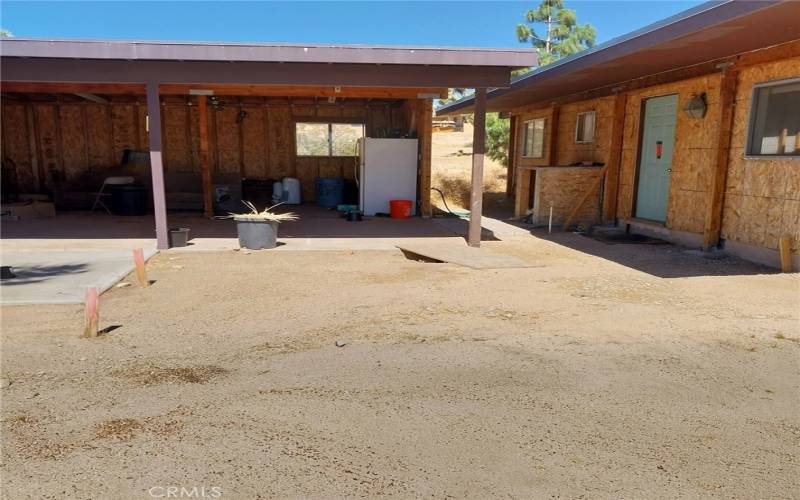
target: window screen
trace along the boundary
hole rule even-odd
[[[577,118],[575,138],[575,143],[589,143],[593,142],[595,125],[595,112],[593,111],[578,113]]]
[[[523,122],[523,157],[536,158],[543,158],[544,135],[545,119],[543,118]]]
[[[298,156],[356,156],[356,141],[364,136],[364,124],[328,123],[296,123],[296,152]]]
[[[748,156],[800,156],[800,80],[786,83],[755,87],[752,105],[748,149]]]

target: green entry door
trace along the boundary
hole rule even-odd
[[[642,127],[643,127],[636,206],[636,217],[665,223],[666,217],[670,181],[671,163],[674,148],[676,113],[678,102],[678,95],[662,96],[645,100],[645,111]]]

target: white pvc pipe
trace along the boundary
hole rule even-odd
[[[552,231],[552,225],[553,211],[553,207],[551,204],[549,212],[548,230],[548,234],[550,234]]]

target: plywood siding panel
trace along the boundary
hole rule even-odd
[[[230,106],[217,108],[215,112],[217,130],[216,131],[216,136],[218,152],[218,172],[224,174],[236,174],[240,172],[240,159],[239,126],[237,122],[238,108]]]
[[[112,155],[116,162],[120,164],[125,149],[131,150],[136,149],[137,141],[137,119],[134,104],[124,104],[116,103],[111,106],[111,116],[113,131],[113,150]]]
[[[339,158],[319,158],[319,177],[341,177],[342,173],[341,162]]]
[[[40,143],[39,148],[40,156],[39,160],[42,164],[48,184],[54,181],[61,182],[64,178],[64,174],[60,149],[61,148],[58,124],[58,113],[56,105],[48,104],[35,104],[34,109]]]
[[[270,178],[279,179],[286,176],[292,176],[294,172],[292,161],[294,157],[294,128],[289,106],[269,106],[268,135],[270,156],[268,170]]]
[[[317,110],[317,118],[340,118],[342,114],[340,106],[336,105],[320,105]]]
[[[301,193],[303,201],[310,202],[315,200],[314,185],[315,178],[319,176],[318,166],[316,158],[302,157],[296,158],[296,176],[299,180],[301,185]]]
[[[85,105],[76,103],[77,104],[61,104],[59,113],[61,132],[65,178],[67,182],[74,182],[84,176],[87,171],[88,159],[87,155],[86,130],[84,123],[84,113]]]
[[[553,206],[553,224],[561,224],[580,201],[595,181],[599,169],[560,170],[537,171],[536,175],[537,189],[539,193],[538,221],[548,221],[550,207]],[[593,224],[598,221],[600,207],[599,203],[600,195],[599,189],[584,205],[573,220],[574,223]]]
[[[87,136],[89,148],[89,168],[94,170],[105,171],[113,165],[113,154],[110,117],[107,111],[107,106],[102,104],[86,104],[87,124]]]
[[[294,122],[306,113],[316,120],[348,121],[365,124],[371,130],[373,120],[379,130],[408,126],[404,109],[389,102],[352,100],[337,101],[334,105],[309,99],[302,100],[246,98],[239,107],[236,101],[229,101],[209,113],[209,154],[217,179],[243,176],[272,179],[293,176],[300,178],[305,199],[313,200],[314,178],[320,175],[354,177],[353,158],[323,158],[299,159],[295,169]],[[142,103],[116,101],[109,104],[75,102],[22,104],[3,102],[3,126],[2,155],[17,164],[21,181],[27,192],[37,187],[37,172],[31,164],[30,141],[36,142],[34,149],[46,174],[45,184],[53,186],[52,171],[60,180],[63,168],[67,169],[67,189],[83,189],[119,166],[124,149],[148,150],[146,106]],[[162,133],[165,167],[168,174],[199,173],[199,129],[197,108],[180,98],[167,97],[162,109]],[[41,130],[35,139],[28,136],[25,105],[30,105]],[[180,191],[179,180],[192,176],[170,176],[168,183]],[[240,126],[236,119],[241,108],[247,113]],[[58,104],[64,108],[57,113]],[[195,186],[185,188],[194,192]]]
[[[244,168],[244,176],[248,178],[264,179],[268,178],[267,160],[267,136],[265,115],[267,110],[262,106],[249,106],[243,109],[247,114],[242,123],[243,146],[242,157]]]
[[[167,172],[193,172],[192,163],[191,146],[187,132],[187,115],[190,111],[188,106],[180,104],[168,105],[162,107],[163,135],[163,147],[164,167]]]
[[[797,253],[800,246],[800,217],[798,206],[800,198],[800,162],[795,159],[765,158],[760,160],[745,157],[753,90],[755,84],[800,77],[800,58],[796,57],[745,68],[740,71],[737,87],[725,203],[723,211],[722,238],[729,240],[776,249],[779,237],[783,234],[790,235],[793,252]],[[735,193],[741,193],[740,197],[736,198]]]
[[[387,108],[383,106],[374,106],[369,109],[369,118],[370,122],[368,126],[368,132],[370,137],[386,137],[389,126],[387,115]]]
[[[15,178],[9,183],[16,186],[19,191],[29,193],[38,192],[38,186],[36,185],[27,126],[26,106],[22,104],[8,104],[4,102],[2,106],[2,147],[3,159],[11,160],[15,166]]]
[[[352,118],[356,122],[363,122],[367,121],[368,115],[368,109],[361,107],[353,107],[347,106],[342,109],[342,118]]]

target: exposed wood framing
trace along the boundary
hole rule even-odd
[[[624,136],[624,128],[627,97],[627,93],[619,93],[615,97],[611,131],[611,141],[607,164],[607,169],[604,184],[604,191],[602,213],[602,221],[605,223],[613,223],[616,217],[619,187],[619,180],[622,157],[622,151]]]
[[[521,168],[517,166],[515,174],[515,205],[514,212],[516,218],[521,218],[525,216],[528,209],[531,191],[531,178],[534,174],[528,169]],[[520,124],[517,124],[516,135],[520,133]]]
[[[35,182],[41,191],[45,191],[46,185],[45,172],[43,166],[39,161],[37,133],[34,111],[30,103],[26,104],[26,121],[27,133],[29,140],[29,146],[31,161],[31,170],[34,176]]]
[[[510,131],[507,162],[506,189],[506,195],[508,199],[513,196],[515,189],[515,172],[517,136],[516,131],[518,118],[515,116],[511,116],[509,126]]]
[[[719,109],[719,121],[716,140],[715,159],[714,170],[712,174],[704,226],[703,243],[703,250],[709,250],[719,244],[721,230],[725,188],[730,150],[737,82],[738,78],[738,70],[728,68],[723,74],[720,85],[720,98],[717,105]]]
[[[558,165],[558,142],[559,138],[558,134],[560,117],[560,106],[556,105],[552,107],[552,111],[549,127],[548,154],[548,163],[553,166]]]
[[[483,172],[485,147],[486,93],[486,88],[475,88],[475,105],[473,139],[472,172],[470,206],[470,215],[467,244],[472,247],[479,247],[481,240],[481,228],[483,185]],[[425,117],[430,122],[431,117]]]
[[[200,148],[200,161],[202,180],[204,215],[206,217],[213,217],[212,175],[209,160],[208,125],[207,106],[207,97],[201,94],[198,98],[198,105]]]
[[[415,113],[416,117],[419,145],[419,186],[420,212],[423,217],[432,217],[431,196],[432,154],[432,122],[433,116],[432,103],[432,99],[422,99],[417,101]]]

